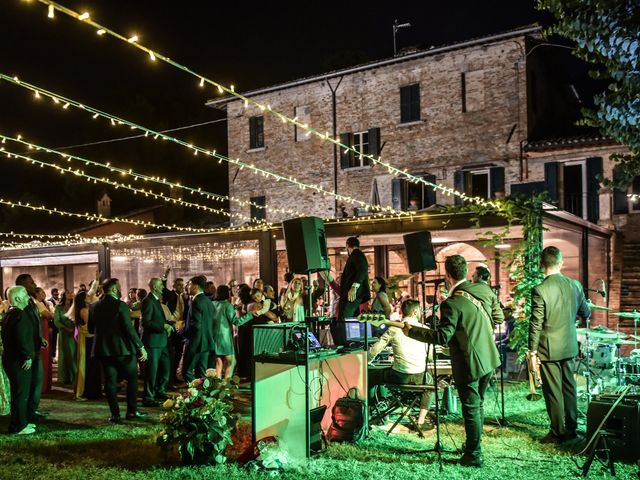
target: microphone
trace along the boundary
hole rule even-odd
[[[607,297],[606,287],[606,284],[604,279],[601,279],[601,289],[598,293],[602,296],[605,301]]]

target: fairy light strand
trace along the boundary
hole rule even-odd
[[[224,215],[228,217],[237,216],[248,221],[252,221],[251,217],[238,213],[232,214],[224,210],[210,207],[200,204],[173,198],[160,193],[135,187],[130,184],[123,184],[104,177],[99,178],[88,174],[82,170],[70,167],[64,167],[57,164],[35,159],[31,157],[7,150],[4,146],[0,146],[0,152],[4,153],[8,158],[16,158],[41,167],[47,167],[55,170],[62,174],[68,173],[72,175],[84,178],[87,182],[94,183],[99,182],[105,184],[110,185],[118,189],[122,188],[144,196],[162,200],[167,203],[173,204],[177,204],[191,208],[207,211],[213,213]],[[0,134],[0,138],[4,137]]]
[[[392,208],[378,205],[373,205],[363,201],[325,189],[320,184],[307,184],[292,176],[284,176],[242,161],[238,158],[234,159],[225,156],[213,150],[209,150],[177,138],[166,135],[161,132],[153,130],[135,123],[99,110],[58,94],[36,86],[22,80],[17,77],[12,77],[0,72],[0,80],[5,80],[15,85],[34,92],[38,92],[40,96],[45,96],[52,99],[55,104],[63,104],[63,108],[70,106],[88,112],[95,118],[101,117],[109,120],[113,126],[122,125],[128,126],[133,130],[138,129],[144,132],[146,136],[156,139],[168,140],[186,148],[195,155],[199,153],[218,159],[219,164],[224,161],[238,166],[240,170],[246,169],[267,179],[273,179],[278,182],[282,181],[293,184],[302,190],[310,189],[322,194],[332,196],[341,201],[357,205],[362,208],[366,208],[375,212],[376,211],[393,213],[399,216],[411,216],[411,212],[398,211]]]
[[[218,194],[197,188],[181,185],[180,183],[169,181],[158,176],[151,176],[143,174],[127,169],[117,167],[110,164],[105,164],[79,156],[69,154],[30,142],[23,139],[0,134],[0,139],[4,142],[6,140],[12,141],[26,146],[30,149],[40,150],[49,153],[57,155],[68,161],[73,160],[89,165],[108,169],[112,172],[117,172],[124,176],[129,176],[135,179],[139,179],[156,183],[176,189],[180,189],[190,193],[202,196],[208,200],[223,201],[227,200],[237,203],[242,206],[246,206],[250,205],[258,208],[265,209],[269,208],[270,211],[293,215],[294,216],[303,216],[305,213],[292,209],[274,207],[270,205],[261,205],[251,201],[243,200],[237,197]],[[242,216],[250,220],[250,217]]]
[[[57,215],[63,217],[67,216],[86,219],[92,221],[101,222],[125,223],[148,228],[165,229],[197,233],[211,233],[237,231],[255,231],[264,230],[267,226],[249,226],[233,227],[211,228],[185,227],[176,225],[158,224],[146,221],[123,218],[115,216],[113,217],[108,217],[98,214],[72,212],[68,212],[57,208],[58,207],[50,208],[43,205],[31,205],[30,203],[14,202],[0,197],[0,204],[15,208],[15,207],[27,209],[34,211]]]
[[[376,157],[358,150],[352,146],[341,143],[339,139],[331,137],[327,132],[323,133],[306,124],[272,109],[270,105],[264,105],[235,91],[234,85],[226,86],[204,76],[164,55],[141,44],[138,35],[126,37],[94,21],[87,12],[81,13],[75,11],[50,0],[37,0],[41,3],[94,27],[99,35],[107,34],[140,50],[150,57],[152,61],[160,60],[195,77],[198,81],[200,88],[207,84],[215,86],[219,93],[226,93],[243,101],[245,106],[251,104],[259,108],[262,112],[266,111],[283,122],[293,125],[306,131],[308,135],[313,135],[321,140],[331,142],[346,152],[352,151],[360,158],[368,158],[373,164],[377,164],[387,169],[390,174],[401,177],[412,183],[422,184],[434,190],[443,193],[448,196],[453,195],[458,197],[465,201],[471,202],[481,205],[497,208],[499,206],[495,202],[478,197],[470,197],[465,193],[443,185],[430,182],[421,177],[414,175],[383,160],[380,156]]]

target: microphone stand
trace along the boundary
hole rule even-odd
[[[502,427],[507,425],[508,423],[505,417],[505,409],[504,386],[504,379],[505,357],[505,351],[506,337],[504,340],[502,337],[502,322],[498,324],[498,332],[500,340],[500,358],[501,362],[500,369],[500,376],[501,398],[501,418],[497,420],[498,425]],[[491,287],[497,297],[500,289],[500,285],[496,285]],[[502,307],[502,303],[500,306]]]
[[[457,451],[449,450],[444,449],[441,442],[440,427],[440,411],[438,395],[437,354],[435,344],[433,348],[434,353],[433,358],[433,380],[435,399],[436,437],[436,441],[433,448],[417,451],[413,451],[410,453],[425,453],[436,452],[440,470],[443,471],[442,458],[442,453],[457,453]],[[437,306],[437,288],[439,284],[444,282],[444,279],[437,279],[433,281],[434,287],[434,300],[431,309],[434,323],[433,327],[436,331],[438,327],[438,319],[435,315],[435,311]],[[425,312],[426,299],[425,288],[425,272],[421,271],[422,294],[423,312]],[[428,350],[427,352],[427,363],[428,361]]]

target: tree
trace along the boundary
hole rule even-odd
[[[584,119],[580,123],[600,128],[603,134],[628,147],[631,153],[615,155],[611,158],[617,162],[615,186],[625,189],[640,172],[640,74],[639,70],[640,42],[640,0],[537,0],[537,9],[550,11],[558,22],[548,30],[547,34],[558,34],[575,42],[574,56],[598,66],[591,74],[595,78],[611,80],[608,89],[595,97],[595,110],[583,110]],[[604,181],[611,186],[614,182]]]

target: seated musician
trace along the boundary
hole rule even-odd
[[[431,375],[426,372],[426,362],[430,347],[426,344],[405,336],[401,328],[390,327],[368,351],[368,358],[371,363],[388,345],[392,346],[394,359],[390,368],[369,368],[369,382],[370,392],[375,390],[379,384],[409,384],[420,385],[432,382]],[[402,321],[411,323],[420,326],[420,304],[417,300],[407,299],[402,304],[401,308],[403,317]],[[433,425],[430,421],[426,421],[429,404],[429,394],[426,390],[421,397],[419,417],[417,422],[421,430],[433,429]]]

